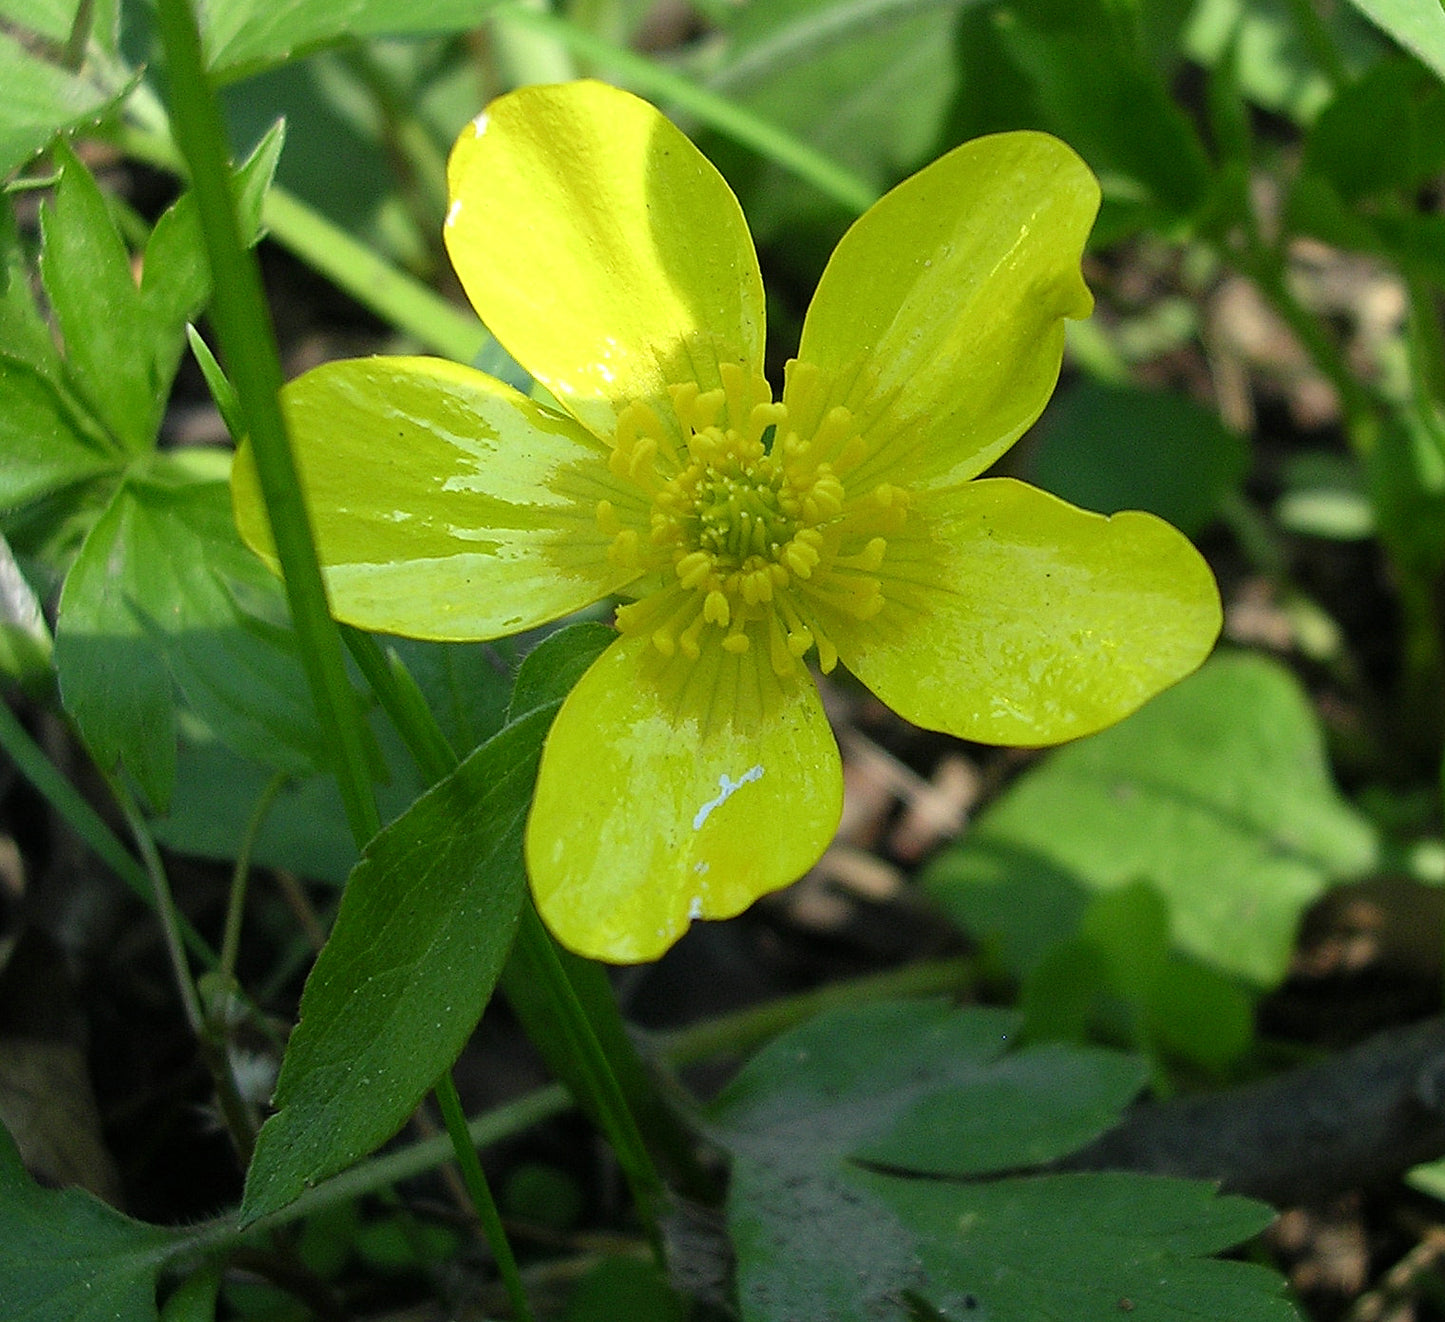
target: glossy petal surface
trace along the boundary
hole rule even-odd
[[[606,467],[606,448],[571,419],[551,412],[480,372],[435,359],[369,358],[327,364],[289,383],[282,396],[336,617],[364,628],[438,640],[483,639],[514,633],[571,612],[623,586],[630,574],[611,565],[595,517],[597,500],[637,501],[635,489],[620,487]],[[253,465],[243,448],[232,481],[238,528],[253,548],[269,556],[270,541]]]
[[[478,314],[512,355],[599,437],[612,434],[618,409],[636,398],[666,407],[666,384],[696,379],[704,391],[717,386],[719,362],[741,363],[751,375],[761,370],[764,323],[763,291],[753,246],[738,203],[721,176],[682,133],[648,103],[602,83],[582,82],[557,86],[526,87],[497,100],[460,136],[447,167],[452,202],[444,236],[453,264]]]
[[[1038,415],[1057,381],[1063,345],[1063,318],[1087,316],[1093,305],[1078,265],[1099,201],[1098,185],[1084,163],[1067,146],[1043,133],[1013,132],[967,142],[896,187],[856,222],[837,246],[808,312],[798,357],[823,369],[833,384],[826,404],[850,407],[873,451],[851,479],[862,484],[884,480],[902,485],[942,484],[974,477],[1002,454]]]
[[[697,918],[731,917],[765,893],[795,880],[818,859],[833,836],[841,810],[841,770],[837,748],[812,681],[802,675],[785,690],[759,659],[711,649],[695,664],[662,663],[645,639],[621,639],[596,662],[568,697],[546,742],[526,838],[527,862],[536,902],[549,927],[564,945],[587,956],[623,963],[655,959]]]
[[[1155,516],[1129,511],[1108,518],[1075,508],[1033,487],[1008,479],[986,479],[922,499],[903,534],[889,539],[887,559],[879,575],[888,604],[875,619],[839,635],[841,660],[888,705],[918,725],[989,743],[1034,746],[1086,735],[1125,716],[1160,690],[1194,670],[1208,654],[1222,622],[1218,595],[1209,569],[1188,540]]]

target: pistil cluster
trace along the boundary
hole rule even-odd
[[[721,368],[722,387],[704,393],[693,381],[670,387],[673,418],[665,421],[647,403],[633,402],[620,415],[609,465],[615,474],[636,484],[645,497],[645,523],[603,500],[597,507],[598,523],[612,539],[609,555],[618,565],[639,572],[640,599],[618,610],[617,625],[626,633],[645,634],[662,655],[697,660],[715,629],[721,648],[739,654],[763,647],[777,675],[790,676],[812,648],[826,673],[839,657],[830,634],[835,620],[868,620],[886,604],[880,572],[887,552],[887,538],[906,518],[906,493],[884,483],[862,493],[849,491],[848,476],[868,454],[851,412],[838,405],[822,413],[795,402],[820,390],[817,370],[792,362],[788,378],[793,406],[773,401],[768,384],[727,363]],[[810,427],[798,425],[808,414],[817,418]]]

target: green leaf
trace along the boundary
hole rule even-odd
[[[56,43],[64,43],[71,30],[79,0],[0,0],[0,16],[12,23]]]
[[[279,5],[273,0],[232,0],[225,5],[208,5],[203,9],[205,58],[211,73],[230,80],[272,64],[293,60],[324,45],[392,33],[416,36],[428,33],[472,30],[482,21],[486,9],[474,0],[295,0]]]
[[[1021,22],[1002,28],[1001,39],[1018,67],[1031,79],[1043,121],[1041,126],[1069,141],[1100,177],[1107,196],[1117,205],[1121,196],[1127,197],[1136,223],[1168,223],[1193,217],[1206,201],[1210,184],[1210,161],[1190,120],[1176,104],[1159,75],[1131,50],[1124,49],[1108,31],[1046,32]]]
[[[122,456],[87,429],[51,382],[32,366],[12,358],[0,349],[0,482],[0,509],[18,507],[70,485],[116,469]]]
[[[77,387],[96,416],[129,453],[139,453],[154,446],[157,423],[165,403],[164,383],[156,380],[151,359],[152,335],[126,250],[99,187],[79,159],[67,147],[57,151],[62,173],[52,201],[41,209],[43,239],[40,263],[43,282],[66,345],[67,362]]]
[[[956,85],[951,36],[955,17],[975,0],[774,0],[766,4],[717,6],[728,40],[718,64],[706,76],[707,86],[784,129],[882,191],[933,153]],[[728,146],[708,140],[707,155],[718,160],[740,190],[754,235],[765,243],[783,227],[836,226],[844,217],[835,205],[779,167],[750,160]]]
[[[1212,70],[1233,48],[1240,91],[1254,103],[1305,124],[1310,122],[1335,93],[1330,73],[1320,68],[1296,20],[1293,0],[1200,0],[1182,40],[1185,54]],[[1361,72],[1382,54],[1386,45],[1375,29],[1345,6],[1334,6],[1316,11],[1346,72]]]
[[[176,685],[190,708],[229,745],[267,765],[305,775],[325,765],[328,756],[309,704],[279,584],[238,540],[224,480],[194,480],[164,455],[123,484],[86,539],[61,595],[55,652],[63,700],[102,767],[125,766],[156,809],[168,804],[175,777]]]
[[[1000,943],[1005,965],[1023,973],[1052,945],[1076,932],[1089,898],[1143,879],[1167,899],[1174,947],[1204,964],[1259,986],[1271,986],[1284,974],[1300,912],[1332,881],[1361,874],[1374,863],[1378,844],[1370,826],[1343,801],[1329,779],[1320,730],[1306,698],[1288,670],[1259,656],[1223,655],[1119,725],[1058,751],[1018,781],[978,819],[965,841],[930,865],[924,883],[961,924]]]
[[[73,1189],[58,1191],[43,1189],[28,1177],[11,1136],[0,1126],[0,1276],[8,1322],[156,1322],[156,1280],[167,1261],[182,1244],[178,1232],[143,1224],[125,1217],[87,1193]]]
[[[1154,886],[1142,881],[1094,895],[1082,917],[1078,935],[1054,946],[1027,975],[1021,1000],[1026,1012],[1025,1036],[1030,1040],[1085,1040],[1091,1031],[1147,1054],[1186,1060],[1209,1071],[1221,1071],[1243,1054],[1254,1038],[1251,1000],[1224,975],[1185,959],[1171,950],[1168,905]]]
[[[145,248],[139,294],[153,337],[151,376],[160,392],[167,391],[185,344],[184,329],[203,307],[211,294],[210,268],[193,194],[186,192],[157,220]],[[260,235],[262,205],[276,169],[285,135],[283,122],[276,121],[234,175],[243,240],[254,242]]]
[[[0,30],[0,85],[6,92],[0,99],[0,178],[11,173],[44,148],[61,132],[96,120],[118,98],[119,92],[92,83],[89,79],[42,60],[9,35]]]
[[[949,1319],[975,1315],[996,1322],[1036,1322],[1040,1318],[1111,1319],[1136,1315],[1160,1322],[1299,1322],[1299,1314],[1283,1296],[1284,1281],[1260,1265],[1204,1258],[1260,1233],[1275,1216],[1270,1208],[1238,1197],[1218,1197],[1207,1183],[1125,1174],[1047,1176],[958,1186],[858,1172],[850,1183],[891,1209],[914,1240],[929,1287],[917,1291]]]
[[[1400,46],[1411,52],[1433,69],[1440,78],[1445,79],[1445,11],[1439,4],[1419,3],[1415,0],[1352,0],[1355,7],[1391,36]]]
[[[651,1263],[628,1258],[613,1257],[605,1259],[582,1278],[568,1302],[562,1322],[616,1322],[623,1317],[634,1322],[683,1322],[691,1315],[687,1303],[669,1287],[656,1266]]]
[[[526,657],[518,671],[510,702],[509,719],[515,720],[542,705],[557,701],[568,693],[591,665],[617,637],[616,631],[607,625],[594,621],[579,623],[559,630],[547,637]]]
[[[734,1159],[727,1214],[738,1256],[738,1291],[745,1322],[850,1322],[898,1314],[904,1301],[960,1317],[972,1309],[996,1322],[1097,1315],[1059,1301],[1060,1291],[1094,1301],[1110,1282],[1125,1281],[1168,1309],[1161,1317],[1280,1318],[1277,1279],[1256,1269],[1189,1261],[1256,1233],[1271,1217],[1269,1210],[1237,1199],[1214,1200],[1206,1186],[1130,1177],[1074,1177],[960,1183],[939,1175],[982,1175],[1053,1159],[1110,1127],[1143,1079],[1139,1061],[1107,1052],[1054,1046],[1008,1051],[1018,1019],[1004,1012],[912,1002],[884,1002],[826,1013],[763,1048],[711,1107],[709,1131]],[[1042,1253],[1030,1227],[1049,1227],[1049,1249]],[[1189,1315],[1201,1287],[1210,1306]]]
[[[1192,537],[1202,531],[1217,514],[1224,497],[1238,489],[1247,471],[1248,453],[1244,439],[1223,425],[1216,414],[1181,395],[1082,380],[1055,399],[1038,430],[1039,442],[1029,459],[1029,479],[1081,507],[1109,515],[1123,509],[1141,509],[1158,515]]]
[[[1445,88],[1414,60],[1398,57],[1380,62],[1343,91],[1321,112],[1306,139],[1302,172],[1325,175],[1343,200],[1351,203],[1383,193],[1411,191],[1438,173],[1445,161]]]
[[[248,1222],[288,1204],[308,1186],[369,1153],[397,1131],[438,1077],[451,1066],[478,1021],[509,952],[525,888],[520,842],[542,742],[556,706],[545,706],[512,724],[482,746],[370,844],[350,879],[330,938],[308,979],[274,1098],[278,1111],[262,1128],[246,1186],[241,1215]]]

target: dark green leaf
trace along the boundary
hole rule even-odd
[[[1207,198],[1211,180],[1209,160],[1191,122],[1174,101],[1159,75],[1106,31],[1043,31],[1020,21],[1001,30],[1002,39],[1016,65],[1032,80],[1044,127],[1066,139],[1106,181],[1124,179],[1138,196],[1129,203],[1139,222],[1169,223],[1194,217]],[[1120,190],[1116,181],[1106,192],[1117,200]]]
[[[482,1013],[510,948],[525,884],[520,842],[541,745],[555,708],[545,706],[509,726],[473,754],[371,843],[349,881],[333,931],[306,984],[298,1025],[289,1042],[276,1093],[277,1112],[261,1130],[241,1212],[247,1222],[289,1203],[311,1184],[359,1159],[395,1133],[439,1076],[452,1065]]]
[[[11,1136],[0,1126],[0,1278],[7,1322],[156,1322],[156,1281],[168,1258],[181,1246],[178,1233],[130,1220],[87,1193],[72,1189],[60,1191],[42,1189],[29,1178]]]
[[[562,1322],[617,1322],[625,1317],[630,1322],[683,1322],[691,1315],[685,1301],[670,1289],[657,1268],[652,1263],[626,1258],[606,1258],[582,1278],[568,1302]]]
[[[1294,0],[1199,0],[1182,41],[1185,54],[1211,70],[1234,46],[1238,84],[1244,96],[1259,106],[1287,116],[1302,124],[1310,122],[1335,93],[1331,71],[1322,69],[1296,18]],[[1315,11],[1345,72],[1361,72],[1386,52],[1387,44],[1370,24],[1346,6],[1328,6]]]
[[[8,175],[44,148],[60,133],[97,119],[118,98],[118,91],[98,86],[87,79],[43,60],[9,35],[0,30],[0,86],[6,90],[0,100],[0,176]]]
[[[1336,97],[1317,118],[1305,143],[1302,171],[1323,175],[1347,204],[1387,192],[1410,192],[1445,166],[1445,87],[1412,59],[1396,58],[1380,62]]]
[[[979,818],[963,843],[941,856],[928,870],[924,882],[963,925],[1001,940],[1007,965],[1023,973],[1052,945],[1075,931],[1089,898],[1143,879],[1167,899],[1174,947],[1208,966],[1265,987],[1275,984],[1286,967],[1299,914],[1333,880],[1363,873],[1376,859],[1377,842],[1369,826],[1342,800],[1330,780],[1318,723],[1297,683],[1285,668],[1257,656],[1225,654],[1112,729],[1061,749],[1017,782]]]
[[[151,330],[131,268],[130,259],[99,188],[82,163],[67,149],[58,149],[61,173],[53,200],[42,209],[41,275],[65,343],[67,363],[78,389],[97,418],[103,420],[112,436],[133,454],[154,446],[157,423],[165,404],[164,385],[153,374]]]
[[[1096,1313],[1056,1302],[1061,1294],[1092,1303],[1113,1282],[1121,1283],[1112,1307],[1136,1285],[1163,1318],[1283,1319],[1276,1278],[1257,1269],[1190,1261],[1256,1233],[1271,1218],[1269,1210],[1237,1199],[1215,1200],[1206,1186],[1128,1177],[1075,1177],[964,1183],[936,1178],[946,1173],[986,1174],[1056,1157],[1108,1128],[1142,1081],[1141,1065],[1130,1057],[1054,1046],[1008,1052],[1017,1019],[1002,1012],[915,1003],[882,1003],[826,1013],[761,1050],[712,1106],[710,1131],[734,1158],[728,1213],[738,1257],[738,1293],[745,1322],[854,1322],[894,1315],[961,1317],[973,1310],[995,1322],[1035,1322],[1040,1316],[1089,1317]],[[1031,1229],[1052,1236],[1042,1253]]]
[[[606,647],[618,637],[614,629],[598,622],[584,622],[557,631],[546,638],[527,655],[518,671],[511,698],[509,719],[515,720],[540,706],[558,701],[566,695]]]
[[[1244,440],[1222,424],[1217,415],[1181,395],[1083,380],[1058,396],[1039,429],[1039,444],[1029,458],[1029,477],[1039,485],[1084,508],[1111,514],[1124,509],[1140,509],[1160,515],[1190,536],[1202,531],[1216,515],[1224,497],[1241,486],[1249,458]]]
[[[1283,1280],[1258,1265],[1204,1258],[1260,1233],[1274,1217],[1270,1208],[1241,1198],[1218,1197],[1206,1183],[1122,1174],[1051,1176],[962,1185],[900,1180],[859,1171],[850,1182],[891,1209],[914,1239],[928,1287],[919,1292],[950,1321],[976,1316],[994,1322],[1037,1322],[1040,1318],[1108,1319],[1138,1316],[1165,1322],[1298,1322],[1299,1314],[1283,1296]]]

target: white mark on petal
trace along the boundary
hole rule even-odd
[[[454,225],[462,209],[462,200],[459,198],[452,201],[445,220],[445,225],[448,227]]]
[[[710,864],[705,861],[698,861],[694,866],[694,873],[698,875],[705,875],[710,869]]]
[[[734,781],[725,773],[719,777],[719,794],[713,799],[703,804],[698,810],[693,820],[694,830],[700,830],[712,812],[726,802],[729,798],[746,784],[759,780],[763,776],[764,768],[759,763],[743,773],[738,780]]]
[[[485,133],[489,123],[489,114],[484,110],[473,119],[472,124],[475,136],[480,137]]]
[[[700,897],[694,897],[690,903],[688,914],[689,920],[694,921],[702,919],[703,915],[703,905]]]

